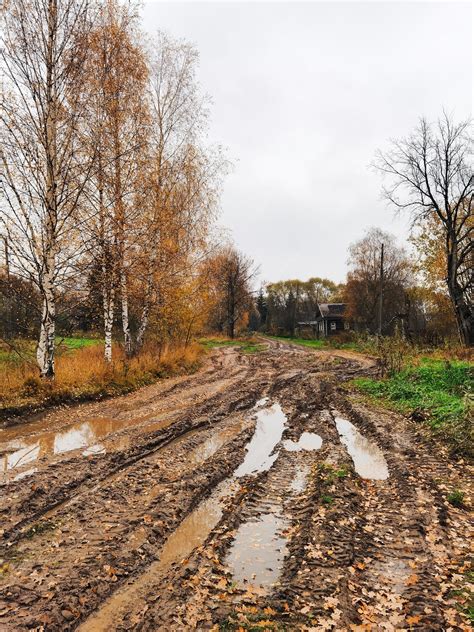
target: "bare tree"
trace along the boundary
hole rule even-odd
[[[443,232],[446,282],[456,317],[460,339],[465,345],[474,346],[474,315],[473,298],[474,274],[472,266],[474,247],[473,233],[474,229],[473,207],[474,191],[474,179],[472,159],[473,146],[472,123],[467,121],[456,124],[446,114],[434,125],[422,119],[412,135],[404,139],[393,141],[388,152],[378,152],[375,166],[390,178],[390,183],[384,190],[386,196],[398,209],[409,210],[415,223],[423,221],[433,215],[439,220]]]
[[[81,35],[89,28],[89,10],[87,0],[12,0],[3,7],[0,49],[0,59],[2,70],[2,86],[0,116],[0,140],[1,187],[4,195],[0,203],[0,223],[10,245],[10,264],[12,271],[35,282],[42,297],[42,313],[37,355],[41,376],[54,378],[54,362],[57,285],[72,272],[77,250],[82,195],[91,167],[91,155],[83,152],[81,122],[84,110],[81,95],[81,81],[83,62],[86,53]]]
[[[389,333],[396,319],[406,312],[406,293],[413,280],[413,267],[404,249],[398,247],[394,236],[377,228],[371,228],[363,238],[352,244],[349,249],[349,269],[344,294],[344,301],[347,305],[347,317],[362,327],[373,333],[380,331],[384,334]],[[381,272],[380,268],[382,245],[384,249],[383,268],[383,286],[381,282]],[[381,328],[379,318],[380,301],[382,304],[382,315]]]

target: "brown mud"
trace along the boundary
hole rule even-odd
[[[417,432],[416,426],[399,415],[370,409],[354,400],[342,386],[346,380],[375,370],[373,360],[352,354],[308,350],[269,340],[266,351],[249,356],[234,348],[216,349],[198,375],[168,380],[116,399],[57,410],[0,431],[0,629],[14,631],[99,630],[470,630],[463,608],[472,518],[472,470],[467,463],[451,461],[445,451]],[[465,491],[464,507],[451,507],[446,496],[455,488]]]

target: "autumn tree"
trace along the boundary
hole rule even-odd
[[[128,356],[132,351],[132,338],[129,310],[129,292],[130,276],[140,235],[142,210],[139,204],[145,184],[143,174],[148,155],[147,144],[149,129],[148,103],[147,99],[148,71],[147,59],[142,45],[137,13],[132,5],[121,4],[116,0],[108,0],[100,6],[93,28],[88,34],[85,44],[88,50],[86,62],[86,80],[82,88],[88,99],[88,118],[87,135],[95,152],[94,169],[88,190],[92,207],[95,211],[84,233],[91,245],[91,263],[98,262],[102,293],[105,346],[105,357],[108,362],[112,359],[112,332],[116,302],[119,297],[125,350]]]
[[[318,311],[318,304],[332,301],[337,289],[336,284],[329,279],[317,277],[312,277],[307,281],[302,281],[297,279],[281,281],[268,284],[266,288],[268,309],[267,322],[267,328],[274,330],[283,330],[293,336],[298,323],[302,321],[311,321],[315,319]]]
[[[3,6],[0,48],[2,83],[0,118],[0,151],[2,199],[0,206],[0,219],[3,234],[7,236],[11,251],[10,268],[20,276],[33,282],[41,295],[42,308],[37,358],[41,376],[54,378],[54,370],[57,287],[73,271],[79,250],[80,210],[83,192],[91,170],[91,154],[83,151],[81,127],[84,115],[84,102],[82,98],[83,62],[88,50],[81,45],[91,24],[87,0],[12,0]]]
[[[230,338],[234,338],[237,325],[241,322],[253,307],[253,298],[252,281],[258,272],[252,260],[232,246],[226,246],[221,249],[219,253],[211,258],[208,263],[209,269],[208,281],[210,288],[212,304],[211,321],[215,328],[226,333]]]
[[[151,116],[148,163],[144,169],[146,182],[142,204],[142,223],[145,237],[141,250],[142,305],[134,350],[139,351],[143,344],[153,306],[160,302],[160,287],[166,275],[178,278],[182,269],[190,271],[205,245],[210,223],[216,212],[221,177],[225,164],[220,153],[205,146],[204,139],[207,123],[207,98],[200,94],[196,80],[198,57],[196,49],[188,43],[158,32],[149,45],[150,77],[148,94]]]
[[[347,305],[347,317],[358,324],[358,328],[363,328],[373,333],[377,332],[379,324],[379,314],[381,290],[383,290],[382,317],[382,333],[389,333],[397,318],[405,318],[407,308],[406,303],[406,291],[412,282],[412,266],[405,251],[398,247],[393,236],[377,228],[373,228],[360,240],[350,246],[348,263],[350,267],[345,288],[344,301]],[[383,272],[383,289],[381,285],[381,257],[382,243],[384,247]]]
[[[431,218],[436,218],[443,247],[444,277],[456,317],[460,339],[467,345],[474,345],[474,318],[473,295],[474,291],[473,258],[474,246],[473,231],[474,177],[472,159],[473,144],[472,123],[468,121],[457,124],[446,114],[434,125],[421,118],[419,125],[409,137],[394,141],[386,152],[379,152],[375,166],[388,177],[389,182],[384,190],[387,198],[396,208],[410,212],[414,224],[424,223]]]

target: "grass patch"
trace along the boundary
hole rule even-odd
[[[474,365],[470,362],[437,360],[422,358],[417,364],[413,364],[383,380],[360,378],[353,381],[353,385],[361,392],[376,400],[381,401],[389,407],[428,424],[433,431],[446,437],[457,452],[473,455],[473,426],[472,422],[474,383]]]
[[[258,341],[252,338],[232,339],[224,337],[215,337],[211,338],[202,338],[197,341],[205,348],[210,349],[225,347],[237,347],[244,353],[257,353],[265,349],[265,345],[257,342]]]
[[[154,382],[158,379],[193,372],[198,368],[203,351],[201,345],[173,346],[160,347],[149,345],[138,356],[127,360],[120,346],[115,344],[113,351],[114,362],[110,364],[106,363],[103,356],[103,344],[92,338],[93,342],[75,344],[56,356],[56,377],[54,381],[42,380],[38,377],[38,370],[34,362],[5,362],[7,370],[0,371],[0,416],[5,417],[65,402],[92,399],[103,396],[111,396],[127,393]]]
[[[447,499],[450,504],[455,507],[460,508],[464,507],[464,501],[465,493],[460,490],[454,490],[447,495]]]
[[[318,339],[308,339],[292,337],[276,336],[267,335],[270,339],[279,340],[285,342],[289,342],[303,346],[315,349],[320,349],[327,348],[330,346],[326,340]]]

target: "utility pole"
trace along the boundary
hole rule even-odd
[[[383,305],[383,300],[384,278],[384,245],[382,242],[381,246],[380,267],[380,280],[379,303],[379,312],[378,333],[380,337],[382,334],[382,327]]]

